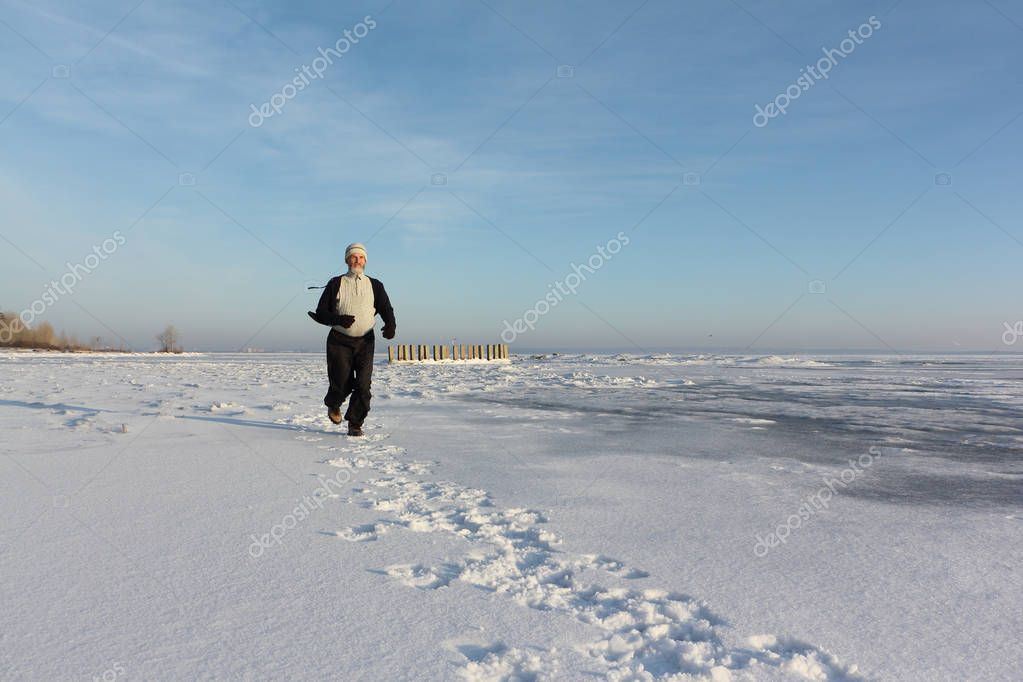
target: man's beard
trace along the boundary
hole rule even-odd
[[[353,265],[349,265],[348,270],[349,272],[359,274],[364,274],[365,266]]]

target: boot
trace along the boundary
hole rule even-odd
[[[340,407],[329,407],[328,410],[328,416],[331,422],[335,424],[340,424],[342,421],[342,417]]]
[[[361,423],[357,425],[349,420],[348,429],[348,435],[357,437],[360,436],[364,436]]]

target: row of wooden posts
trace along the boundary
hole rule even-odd
[[[449,345],[402,344],[395,346],[388,346],[388,359],[389,363],[398,362],[413,362],[429,360],[494,360],[509,359],[509,349],[507,344],[455,344]]]

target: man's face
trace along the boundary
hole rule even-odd
[[[366,263],[366,257],[360,253],[351,253],[347,259],[347,265],[351,268],[357,270],[363,270]]]

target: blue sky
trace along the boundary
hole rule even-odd
[[[125,242],[38,317],[85,338],[97,335],[147,350],[163,326],[172,322],[192,349],[320,349],[325,330],[304,317],[318,295],[305,289],[341,271],[345,244],[368,242],[368,272],[384,281],[397,311],[400,342],[497,341],[501,331],[621,231],[630,242],[514,341],[516,349],[743,349],[1018,350],[1001,342],[1005,326],[1023,318],[1023,259],[1019,159],[1023,157],[1023,8],[1011,2],[760,2],[533,2],[513,1],[289,3],[143,1],[78,3],[0,0],[0,308],[19,312],[117,230]],[[881,26],[763,128],[752,116],[873,15]],[[258,128],[248,115],[369,15],[376,26]]]

